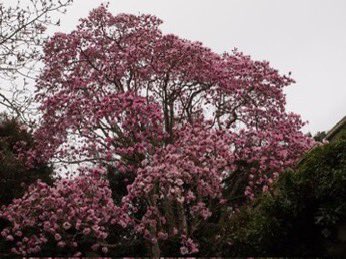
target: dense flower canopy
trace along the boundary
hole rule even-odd
[[[102,171],[98,170],[84,171],[83,176],[79,176],[73,180],[64,179],[56,182],[52,187],[40,181],[36,184],[31,186],[28,191],[22,198],[14,200],[12,204],[8,206],[1,216],[6,218],[11,222],[12,226],[1,231],[1,235],[9,241],[15,241],[16,245],[12,250],[15,254],[29,255],[39,253],[44,245],[49,242],[53,242],[57,248],[67,248],[79,255],[79,246],[82,239],[87,239],[91,243],[93,250],[102,249],[101,243],[107,238],[109,225],[114,224],[118,224],[125,227],[129,221],[127,216],[113,202],[107,181],[101,178]]]
[[[113,16],[104,5],[91,12],[88,18],[82,19],[76,30],[69,33],[57,33],[45,45],[44,69],[37,83],[37,99],[41,104],[42,117],[41,126],[35,133],[38,148],[27,155],[28,165],[34,160],[56,160],[67,163],[91,162],[95,166],[112,168],[130,178],[120,184],[128,186],[120,204],[114,205],[109,199],[108,189],[103,189],[102,194],[107,196],[107,210],[99,203],[80,201],[87,206],[97,206],[97,223],[106,224],[118,209],[125,213],[130,227],[145,238],[153,247],[152,255],[158,255],[160,241],[178,235],[181,239],[181,254],[198,252],[198,246],[194,241],[194,231],[212,215],[212,204],[227,204],[225,192],[231,176],[246,182],[241,191],[244,196],[251,199],[259,192],[268,190],[272,181],[286,168],[292,165],[312,143],[300,130],[304,124],[298,115],[286,112],[283,88],[294,82],[291,78],[281,75],[266,62],[255,61],[237,51],[220,55],[205,47],[201,43],[189,41],[170,34],[163,34],[159,28],[161,21],[154,16],[121,14]],[[28,194],[8,208],[13,218],[27,216],[31,223],[39,227],[44,240],[47,231],[41,227],[40,219],[34,218],[30,211],[17,207],[39,199]],[[71,197],[80,190],[78,181],[87,181],[85,177],[67,181],[65,187],[34,187],[46,189],[49,193],[68,192]],[[63,244],[70,245],[73,239],[57,230],[65,227],[58,225],[48,233],[61,235]],[[97,202],[101,199],[98,188],[104,188],[96,181],[90,186],[97,197]],[[16,251],[23,254],[31,254],[26,245],[21,245]],[[80,213],[75,211],[68,224],[76,224]],[[94,239],[105,239],[106,235],[102,230]],[[46,215],[50,207],[41,207],[42,215]],[[239,164],[246,165],[247,170],[239,171]],[[62,197],[64,204],[76,201]],[[32,193],[42,192],[35,188]],[[7,238],[13,229],[6,232]]]

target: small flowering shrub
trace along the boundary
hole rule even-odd
[[[102,245],[107,238],[110,225],[118,225],[125,227],[128,222],[128,217],[122,213],[121,209],[113,203],[107,181],[100,176],[100,172],[96,169],[70,180],[65,179],[57,181],[52,187],[40,181],[35,184],[31,185],[27,192],[22,198],[14,200],[12,204],[6,207],[2,208],[1,217],[11,222],[10,226],[1,231],[1,235],[9,242],[13,243],[12,253],[21,255],[39,254],[49,244],[51,249],[56,249],[62,251],[67,251],[67,255],[82,255],[81,250],[82,246],[85,254],[85,244],[90,245],[91,250],[107,253],[108,248]]]

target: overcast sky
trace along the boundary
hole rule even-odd
[[[165,33],[172,33],[187,39],[200,41],[218,53],[231,50],[235,47],[256,59],[269,61],[273,67],[284,73],[291,71],[293,78],[298,82],[287,89],[288,110],[301,114],[304,120],[308,120],[309,124],[304,131],[314,132],[329,129],[346,114],[346,0],[340,0],[252,0],[149,0],[110,0],[110,8],[113,13],[153,14],[162,19],[164,23],[161,28]],[[66,32],[75,28],[79,18],[87,16],[89,11],[105,1],[95,0],[75,0],[72,6],[68,10],[67,14],[61,17],[61,26],[59,30]]]

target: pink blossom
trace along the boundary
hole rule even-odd
[[[184,247],[180,247],[180,251],[182,255],[185,255],[189,253],[187,252],[189,252],[187,247],[183,246]]]
[[[63,224],[63,228],[66,230],[70,229],[72,225],[68,222],[64,222]]]
[[[59,241],[60,239],[61,241],[61,237],[62,238],[60,234],[56,233],[54,236],[55,240]]]
[[[77,252],[72,256],[77,257],[79,257],[83,254],[81,252]]]
[[[66,246],[66,243],[63,241],[59,241],[57,244],[57,246],[62,248]]]
[[[8,235],[6,238],[7,241],[13,241],[14,239],[15,238],[11,235]]]
[[[93,244],[91,247],[93,251],[99,250],[98,249],[100,245],[98,244]]]
[[[16,236],[21,237],[23,235],[22,231],[19,231],[15,232],[15,234]]]
[[[91,229],[89,228],[85,228],[83,231],[84,236],[85,235],[89,235],[91,233]]]

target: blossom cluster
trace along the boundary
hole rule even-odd
[[[135,227],[137,231],[143,234],[145,238],[154,242],[177,235],[186,236],[192,236],[202,220],[206,220],[211,216],[211,212],[208,208],[212,200],[220,202],[222,197],[221,182],[226,171],[230,169],[234,157],[230,150],[231,140],[227,135],[220,131],[212,130],[207,131],[202,127],[197,125],[194,127],[188,126],[175,130],[176,134],[174,144],[168,145],[160,150],[147,161],[143,161],[143,168],[138,170],[137,176],[134,182],[128,186],[128,195],[123,198],[123,204],[132,212],[137,212],[136,205],[139,201],[145,199],[148,205],[146,211],[140,221]],[[188,218],[194,218],[191,222]]]
[[[84,243],[90,244],[93,250],[99,249],[105,251],[101,245],[107,238],[110,225],[119,225],[125,228],[129,221],[127,216],[114,203],[111,196],[111,192],[108,186],[108,182],[102,178],[102,172],[98,169],[86,171],[83,175],[71,180],[64,179],[56,182],[53,186],[49,186],[45,183],[39,181],[35,184],[31,185],[27,192],[22,198],[14,200],[12,204],[6,207],[2,208],[0,217],[9,221],[11,226],[1,230],[1,235],[8,241],[15,244],[11,251],[16,254],[21,255],[39,254],[39,253],[45,245],[50,244],[54,246],[58,249],[68,249],[75,252],[76,256],[80,254],[80,246]]]

